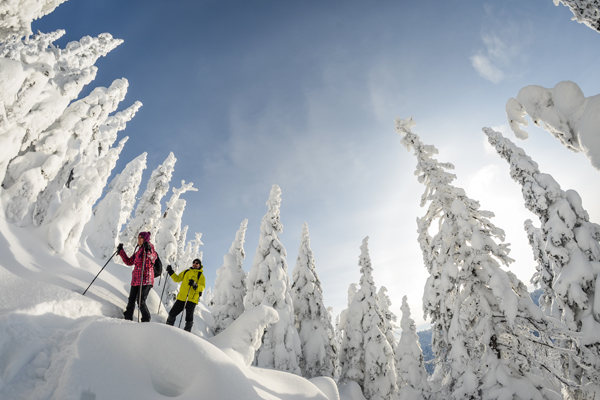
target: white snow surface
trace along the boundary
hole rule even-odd
[[[0,334],[0,399],[109,399],[128,398],[163,399],[168,396],[183,399],[309,399],[322,400],[353,399],[358,397],[340,397],[334,382],[328,378],[317,378],[313,381],[288,373],[249,366],[265,327],[278,319],[277,311],[268,306],[258,306],[243,314],[227,330],[212,338],[212,316],[202,302],[198,305],[192,334],[164,324],[166,310],[157,315],[158,296],[153,289],[147,299],[153,322],[141,324],[120,319],[128,294],[131,268],[110,261],[84,297],[80,295],[100,270],[103,262],[94,258],[84,244],[77,253],[69,252],[59,256],[51,252],[41,232],[32,227],[19,228],[0,218]]]

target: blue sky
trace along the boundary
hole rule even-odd
[[[303,222],[307,222],[326,301],[338,313],[345,307],[348,285],[359,280],[358,256],[362,238],[369,236],[376,285],[386,285],[397,315],[403,295],[407,295],[418,326],[424,326],[420,303],[426,275],[416,237],[416,218],[426,211],[418,206],[423,187],[413,176],[415,160],[402,146],[393,128],[393,118],[414,116],[422,140],[439,148],[439,160],[456,164],[457,185],[497,216],[493,223],[506,230],[517,262],[510,268],[528,284],[534,265],[522,226],[524,218],[534,218],[524,209],[518,185],[509,179],[507,164],[485,146],[482,126],[497,127],[516,141],[506,127],[505,102],[527,84],[551,87],[564,79],[578,83],[586,96],[600,93],[597,67],[600,63],[600,34],[571,20],[572,14],[565,6],[555,7],[551,0],[451,1],[408,2],[404,1],[205,1],[105,0],[101,2],[70,0],[33,25],[34,31],[67,30],[59,44],[106,32],[126,42],[97,62],[98,76],[83,94],[125,76],[131,85],[121,109],[139,99],[144,105],[122,134],[130,137],[115,171],[144,151],[149,151],[148,166],[144,178],[173,151],[178,159],[171,186],[183,180],[194,182],[199,191],[184,194],[187,204],[183,223],[190,225],[189,240],[195,232],[203,232],[205,272],[210,286],[243,218],[248,218],[245,270],[250,269],[271,184],[282,187],[282,241],[287,250],[290,273],[294,266]],[[598,174],[583,155],[571,153],[544,131],[528,128],[532,138],[519,144],[564,187],[578,190],[593,220],[600,221]]]

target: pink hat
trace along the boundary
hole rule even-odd
[[[151,233],[149,232],[140,232],[138,236],[138,237],[142,237],[144,240],[144,242],[150,242]]]

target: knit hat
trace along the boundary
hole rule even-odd
[[[140,232],[138,236],[138,237],[142,237],[144,240],[144,242],[150,242],[151,233],[149,232]]]

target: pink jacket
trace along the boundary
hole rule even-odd
[[[140,286],[142,266],[144,264],[143,285],[154,285],[154,263],[157,258],[157,254],[152,243],[150,243],[151,251],[145,254],[143,247],[140,248],[134,253],[132,257],[128,257],[125,251],[121,250],[119,254],[126,265],[134,265],[134,268],[132,272],[132,277],[131,286]]]

